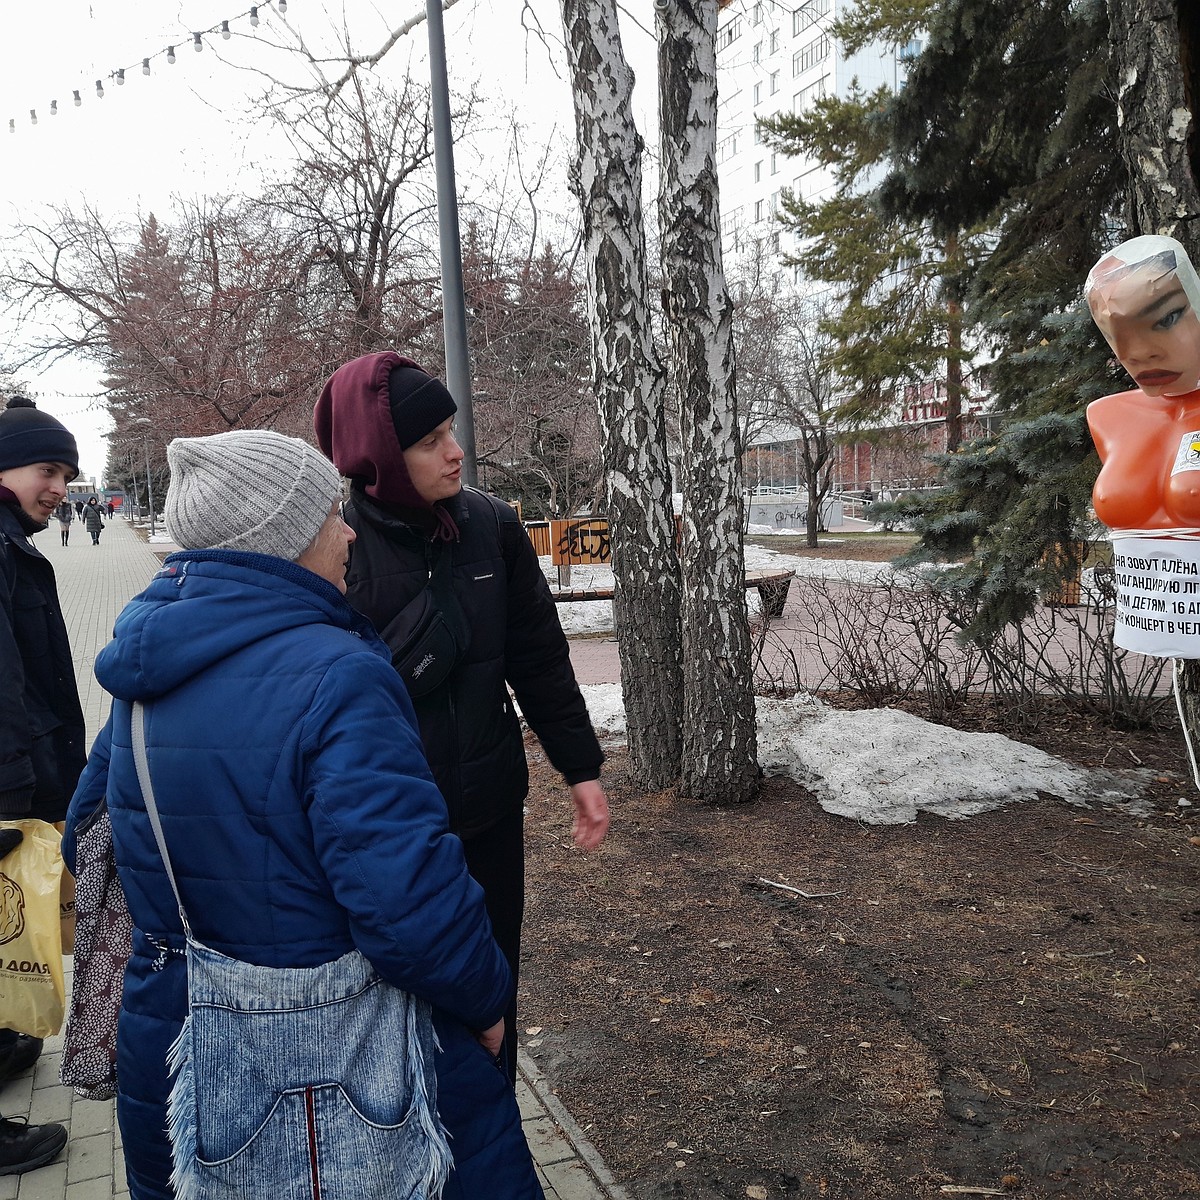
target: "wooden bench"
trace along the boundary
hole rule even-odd
[[[756,588],[759,593],[764,614],[770,617],[778,617],[782,615],[794,571],[789,569],[771,571],[755,570],[745,572],[745,588]],[[555,603],[563,603],[613,599],[614,589],[610,587],[570,589],[551,590]]]

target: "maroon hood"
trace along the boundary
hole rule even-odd
[[[357,483],[371,497],[383,503],[408,508],[430,508],[412,486],[390,413],[388,374],[398,366],[418,367],[414,361],[391,351],[362,356],[339,367],[325,384],[314,411],[314,428],[319,448],[334,464],[340,473]]]
[[[392,417],[389,396],[389,376],[394,367],[421,367],[413,360],[390,350],[358,357],[337,369],[326,383],[314,409],[314,429],[319,447],[341,473],[371,497],[435,538],[451,541],[459,537],[457,525],[442,504],[431,505],[418,494],[409,475]]]

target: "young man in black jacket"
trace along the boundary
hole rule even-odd
[[[65,427],[22,397],[14,397],[0,416],[0,820],[34,818],[61,823],[85,761],[85,731],[69,643],[59,603],[53,568],[34,546],[31,536],[44,530],[67,494],[67,484],[78,475],[78,454],[74,438]],[[54,1160],[67,1142],[66,1130],[59,1123],[36,1126],[0,1118],[0,1175],[22,1173]],[[0,1030],[0,1083],[32,1067],[41,1051],[42,1041],[8,1029]],[[13,847],[0,843],[0,854]]]
[[[346,580],[348,600],[373,622],[394,653],[403,647],[408,630],[401,613],[428,586],[440,563],[450,582],[434,591],[457,633],[457,656],[449,676],[424,695],[410,684],[427,759],[448,805],[451,827],[463,841],[469,871],[483,888],[495,935],[517,979],[524,898],[523,809],[529,786],[521,728],[508,691],[570,789],[575,811],[573,839],[585,851],[598,847],[609,828],[608,802],[599,778],[603,757],[573,672],[568,645],[536,554],[512,506],[461,484],[462,451],[453,437],[454,401],[445,387],[411,361],[391,351],[361,357],[339,368],[325,386],[313,416],[319,446],[353,485],[345,517],[357,535]],[[516,999],[506,1017],[505,1067],[516,1080]]]

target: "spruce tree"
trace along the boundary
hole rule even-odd
[[[1083,419],[1086,402],[1119,388],[1121,377],[1078,297],[1087,270],[1103,251],[1126,235],[1120,217],[1126,176],[1117,150],[1106,8],[1099,0],[1033,0],[1001,6],[989,0],[865,0],[835,27],[850,52],[873,39],[900,46],[919,33],[925,42],[899,91],[856,97],[854,114],[826,102],[800,128],[807,149],[820,148],[826,162],[838,164],[840,190],[869,177],[874,185],[855,200],[839,194],[843,219],[866,213],[869,220],[837,233],[838,211],[827,205],[819,216],[799,209],[799,231],[819,238],[803,257],[819,278],[840,282],[824,261],[821,243],[843,237],[856,248],[869,238],[877,253],[925,237],[925,269],[935,269],[948,324],[960,299],[966,342],[978,346],[977,375],[1007,423],[994,435],[962,446],[939,461],[944,489],[932,498],[902,504],[921,536],[909,559],[968,559],[944,578],[947,586],[962,588],[977,613],[970,632],[983,637],[1025,614],[1063,572],[1077,569],[1078,539],[1089,527],[1090,490],[1098,466]],[[854,337],[926,368],[917,339],[896,343],[893,327],[862,308],[846,317],[865,321]],[[928,247],[958,245],[958,258],[931,256]]]

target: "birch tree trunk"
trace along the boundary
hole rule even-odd
[[[1200,265],[1200,221],[1193,219],[1200,210],[1200,192],[1197,187],[1197,165],[1190,153],[1196,134],[1196,119],[1188,98],[1197,94],[1184,75],[1184,63],[1195,63],[1200,50],[1200,24],[1192,14],[1181,27],[1180,15],[1185,7],[1174,0],[1109,0],[1110,33],[1114,51],[1120,148],[1130,178],[1130,227],[1135,234],[1158,234],[1173,237],[1185,246],[1194,265]],[[1182,724],[1194,757],[1200,757],[1200,659],[1177,659],[1174,664],[1175,685],[1179,695]]]
[[[1113,43],[1119,140],[1131,183],[1130,226],[1134,233],[1168,235],[1184,243],[1196,264],[1195,250],[1200,242],[1193,219],[1200,208],[1190,143],[1196,135],[1195,114],[1190,110],[1183,61],[1194,62],[1200,45],[1183,46],[1179,0],[1109,0],[1110,34]],[[1196,22],[1192,16],[1189,31],[1194,34]]]
[[[631,763],[639,785],[656,790],[677,780],[680,768],[682,696],[680,613],[681,572],[676,550],[664,405],[666,378],[654,344],[649,311],[641,167],[644,145],[631,116],[633,77],[623,54],[615,0],[561,0],[579,147],[571,184],[581,204],[591,323],[594,384],[598,399],[615,583],[614,609]]]
[[[683,474],[683,751],[679,793],[700,800],[734,802],[753,800],[758,788],[755,717],[744,572],[740,441],[735,399],[732,307],[723,272],[715,153],[717,124],[716,35],[718,0],[655,0],[659,41],[659,93],[662,175],[659,206],[665,305],[673,383],[679,395]]]

